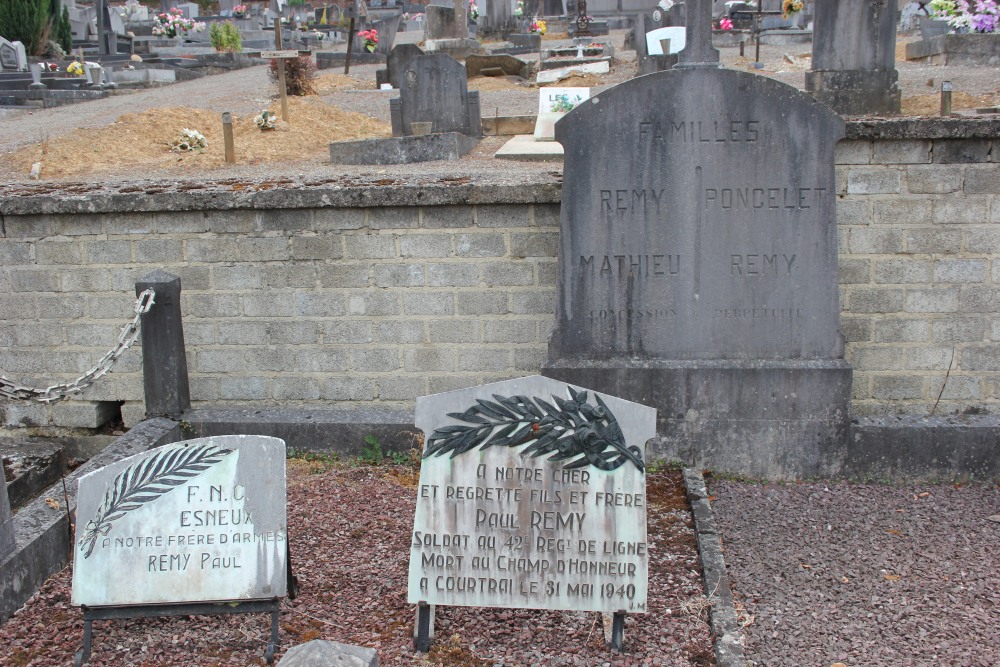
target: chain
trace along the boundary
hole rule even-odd
[[[0,376],[0,398],[29,401],[51,404],[81,393],[112,370],[117,361],[131,346],[139,336],[139,324],[141,315],[149,311],[155,300],[155,291],[148,288],[138,296],[134,306],[135,317],[122,327],[115,347],[103,356],[94,367],[72,382],[50,386],[43,390],[18,385],[10,381],[4,376]]]

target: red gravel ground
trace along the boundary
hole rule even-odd
[[[378,649],[381,665],[502,666],[698,666],[714,664],[692,522],[680,475],[667,470],[648,474],[650,563],[648,613],[627,618],[625,654],[613,654],[605,648],[600,615],[590,612],[549,612],[530,610],[439,608],[436,620],[437,643],[425,657],[412,650],[413,607],[406,603],[407,567],[415,499],[416,469],[410,466],[354,466],[288,461],[288,521],[293,563],[301,587],[297,600],[284,602],[281,617],[281,639],[284,649],[319,637]],[[95,667],[201,665],[260,665],[270,626],[265,615],[95,621],[92,663]],[[70,603],[70,571],[68,567],[50,579],[26,605],[0,629],[1,665],[50,667],[70,664],[82,640],[82,615]]]

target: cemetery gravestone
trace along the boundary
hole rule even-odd
[[[410,60],[403,75],[399,98],[390,100],[393,136],[408,136],[413,135],[412,122],[431,122],[433,133],[448,132],[457,132],[474,137],[482,137],[481,117],[478,91],[468,91],[465,67],[447,54],[439,53],[415,57]]]
[[[648,544],[646,534],[645,441],[655,434],[656,410],[543,377],[535,376],[417,398],[416,424],[424,433],[426,441],[420,475],[409,566],[408,602],[415,604],[473,606],[645,613],[648,575]]]
[[[555,123],[567,113],[590,97],[590,89],[585,87],[570,87],[566,88],[550,87],[540,89],[539,98],[539,109],[534,134],[535,141],[554,141],[555,137],[554,132]]]
[[[464,0],[458,0],[454,3],[446,2],[439,4],[430,4],[425,7],[425,15],[426,19],[425,40],[446,39],[464,39],[469,37],[467,13]]]
[[[280,439],[261,436],[224,436],[192,440],[157,448],[110,465],[81,478],[78,497],[78,540],[75,546],[72,593],[72,604],[97,607],[272,599],[286,596],[287,532],[285,505],[285,445]]]
[[[674,69],[625,82],[585,102],[556,124],[556,137],[565,151],[556,319],[544,374],[573,384],[603,387],[610,393],[658,408],[667,455],[725,470],[772,478],[815,475],[836,467],[835,454],[846,433],[851,374],[840,333],[833,149],[844,133],[844,120],[809,96],[769,78],[718,67],[718,51],[711,47],[708,0],[688,3],[687,45]]]
[[[17,51],[13,43],[0,36],[0,69],[7,70],[17,70],[18,64]]]
[[[390,84],[393,88],[400,89],[402,84],[402,77],[410,61],[415,57],[424,55],[424,51],[416,44],[408,43],[396,45],[390,51],[386,62],[385,75],[385,82]]]

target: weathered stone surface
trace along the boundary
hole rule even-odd
[[[398,89],[401,87],[402,77],[410,61],[414,58],[425,54],[423,50],[415,44],[408,43],[394,46],[389,53],[386,63],[387,77],[387,82],[391,84],[393,88]]]
[[[906,45],[906,60],[918,60],[941,65],[973,65],[995,67],[1000,65],[1000,34],[995,33],[987,34],[969,33],[971,34],[944,34],[927,39],[911,42]]]
[[[377,650],[326,640],[314,640],[309,642],[292,647],[277,663],[279,667],[378,667],[379,663]]]
[[[437,53],[417,57],[410,60],[403,75],[398,101],[390,106],[394,136],[409,136],[413,134],[412,124],[416,122],[432,122],[432,132],[457,132],[474,137],[482,137],[481,117],[478,91],[468,91],[465,67],[447,54]]]
[[[466,58],[466,72],[468,78],[478,76],[486,69],[498,68],[502,70],[504,75],[513,76],[519,76],[528,80],[532,75],[532,64],[510,55],[500,54],[498,55],[471,55]]]
[[[0,494],[0,561],[14,548],[15,539],[13,523],[6,485],[4,483],[4,487]]]
[[[465,15],[464,3],[455,3],[455,6],[428,5],[425,8],[425,40],[444,39],[461,39],[469,36]]]
[[[153,305],[142,317],[144,380],[144,391],[147,415],[151,417],[178,416],[190,406],[190,396],[181,312],[181,278],[163,271],[153,271],[136,284],[136,296],[150,288],[155,292]]]
[[[443,132],[420,136],[406,136],[348,142],[341,142],[330,144],[331,162],[335,164],[405,164],[436,160],[455,160],[470,152],[478,142],[476,138],[457,132]]]

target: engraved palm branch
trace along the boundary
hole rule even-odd
[[[450,454],[452,458],[476,448],[528,446],[520,454],[532,458],[551,454],[552,461],[568,461],[564,468],[579,468],[590,465],[605,471],[615,470],[631,460],[640,472],[645,472],[641,449],[626,444],[623,432],[614,415],[600,397],[595,394],[596,407],[587,402],[587,393],[567,386],[570,400],[552,396],[555,406],[539,397],[529,398],[522,395],[507,397],[493,394],[494,401],[480,399],[463,413],[448,413],[449,417],[467,423],[442,426],[433,432],[427,442],[423,458]]]
[[[220,448],[211,445],[167,449],[128,467],[118,474],[106,492],[101,506],[92,520],[87,523],[85,532],[79,543],[85,559],[91,555],[99,537],[108,534],[112,527],[112,523],[128,513],[157,498],[213,466],[234,450]]]

